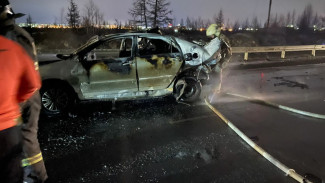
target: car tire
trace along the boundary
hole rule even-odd
[[[41,104],[42,108],[41,112],[47,116],[54,116],[61,115],[67,113],[69,108],[74,104],[75,100],[75,95],[74,97],[73,93],[69,87],[67,87],[65,83],[53,82],[54,83],[48,82],[50,83],[45,83],[40,90]]]
[[[201,83],[193,78],[186,78],[185,81],[187,86],[186,87],[184,90],[184,92],[179,100],[183,102],[187,102],[191,103],[197,101],[199,98],[201,93],[202,87]],[[179,94],[181,89],[182,88],[178,88],[180,87],[176,88],[176,93]]]

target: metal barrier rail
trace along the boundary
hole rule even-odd
[[[244,60],[247,61],[248,59],[248,54],[251,53],[260,53],[277,52],[281,52],[281,58],[284,59],[285,57],[285,52],[308,51],[312,51],[312,56],[316,56],[316,51],[323,50],[324,52],[325,48],[325,45],[301,45],[299,46],[272,46],[252,47],[232,47],[232,53],[244,53]]]

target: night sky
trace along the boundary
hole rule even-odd
[[[258,16],[262,23],[264,23],[267,17],[267,15],[269,0],[170,0],[171,4],[170,8],[174,11],[170,18],[176,18],[178,24],[182,18],[185,20],[187,16],[191,18],[195,18],[200,17],[204,19],[208,18],[212,19],[213,15],[218,13],[219,9],[222,8],[224,12],[225,20],[229,19],[232,23],[237,20],[241,22],[247,18],[252,19],[253,16]],[[60,21],[60,12],[63,7],[66,15],[69,4],[69,0],[11,0],[11,4],[15,12],[30,14],[34,23],[54,23],[56,18],[58,24]],[[116,18],[122,21],[122,23],[131,18],[127,13],[132,4],[133,0],[94,0],[95,4],[100,7],[100,11],[105,15],[104,19],[113,25],[115,18]],[[325,0],[273,0],[272,14],[282,14],[286,15],[288,11],[292,12],[295,8],[298,15],[299,15],[307,4],[311,3],[315,12],[322,16],[325,16]],[[81,16],[85,5],[88,0],[75,0],[78,6]],[[26,16],[17,20],[19,22],[26,22]]]

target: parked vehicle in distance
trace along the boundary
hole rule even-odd
[[[199,98],[201,91],[201,81],[209,79],[209,64],[212,54],[200,46],[182,39],[158,34],[148,33],[125,33],[121,34],[112,34],[99,37],[95,36],[82,46],[71,53],[66,55],[60,54],[54,55],[39,55],[40,72],[43,84],[41,90],[42,111],[49,115],[59,114],[65,111],[77,100],[129,100],[170,95],[174,95],[177,100],[188,102],[193,102]],[[215,50],[219,50],[219,45],[215,44]]]

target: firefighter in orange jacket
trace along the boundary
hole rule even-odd
[[[1,85],[0,94],[0,168],[0,182],[4,183],[19,182],[23,182],[23,170],[21,164],[22,146],[21,131],[19,125],[21,121],[19,103],[25,101],[29,98],[40,88],[41,84],[40,78],[31,59],[22,47],[16,43],[0,35],[0,87]]]
[[[24,168],[25,172],[24,177],[24,182],[44,182],[47,178],[47,174],[41,152],[39,143],[37,137],[39,115],[41,106],[39,93],[40,92],[36,91],[33,96],[22,105],[22,113],[23,123],[21,133],[22,133],[23,141],[22,140],[24,158],[22,164]],[[8,0],[0,0],[0,9],[1,7],[0,15],[0,34],[14,41],[22,46],[28,54],[33,60],[36,67],[38,67],[37,63],[36,52],[34,41],[27,31],[21,28],[15,24],[15,18],[24,15],[22,14],[15,14],[10,7]]]

